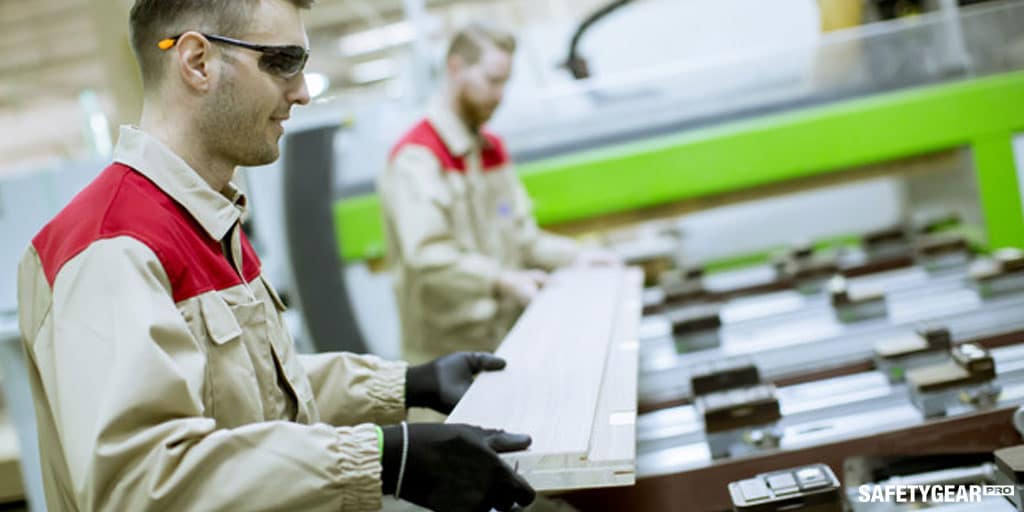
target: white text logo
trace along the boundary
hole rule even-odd
[[[858,489],[859,501],[863,503],[919,503],[923,502],[946,503],[956,503],[979,502],[986,496],[1012,496],[1015,488],[1011,485],[975,485],[861,485]]]

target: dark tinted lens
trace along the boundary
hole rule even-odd
[[[265,50],[259,62],[261,67],[264,71],[286,77],[291,77],[302,71],[306,62],[308,55],[305,49],[299,46],[288,46]]]

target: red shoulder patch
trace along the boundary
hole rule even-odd
[[[495,170],[504,166],[510,162],[510,158],[505,148],[503,141],[497,135],[485,130],[482,134],[487,143],[481,155],[482,165],[484,171]]]
[[[424,119],[418,123],[401,137],[391,151],[389,157],[393,159],[401,149],[408,145],[417,145],[425,147],[432,152],[441,165],[443,170],[450,172],[466,172],[465,158],[451,153],[434,127],[428,120]],[[487,143],[481,153],[481,164],[483,172],[497,170],[509,163],[510,159],[500,138],[492,133],[484,131],[483,135]]]
[[[160,260],[171,282],[175,303],[208,291],[225,289],[243,282],[223,255],[219,241],[211,238],[188,211],[141,174],[126,166],[116,163],[108,167],[37,234],[32,243],[40,257],[45,275],[51,287],[63,266],[95,241],[123,236],[134,238],[150,248]],[[259,260],[243,232],[243,272],[246,282],[259,277],[261,267]]]

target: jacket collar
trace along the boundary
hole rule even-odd
[[[187,210],[213,239],[221,240],[244,213],[246,208],[246,196],[230,181],[223,191],[216,191],[193,169],[181,158],[156,138],[137,128],[130,126],[122,126],[118,143],[114,151],[114,161],[130,167],[144,176]]]

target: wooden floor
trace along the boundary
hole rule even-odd
[[[641,310],[642,275],[637,269],[613,268],[569,269],[557,273],[519,320],[497,351],[509,364],[504,371],[480,375],[447,421],[472,424],[532,435],[533,443],[528,451],[510,454],[505,457],[537,490],[561,490],[633,484],[634,480],[637,361],[637,335]]]

